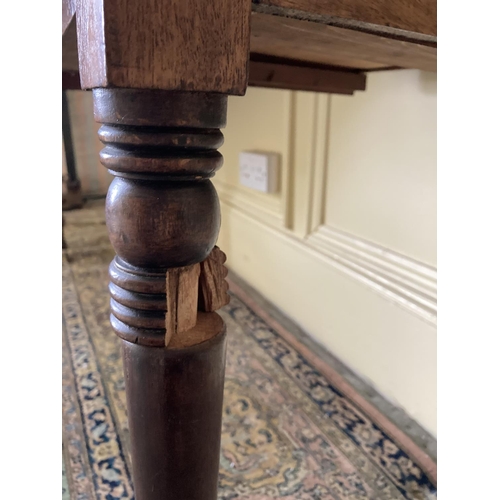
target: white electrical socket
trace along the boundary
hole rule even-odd
[[[273,193],[278,190],[278,177],[279,155],[275,153],[247,152],[240,152],[239,156],[240,178],[240,183],[245,186],[262,192]]]

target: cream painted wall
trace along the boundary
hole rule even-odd
[[[389,399],[402,407],[432,433],[436,433],[436,330],[435,326],[436,250],[436,187],[435,76],[417,71],[370,72],[366,91],[351,97],[250,88],[244,98],[230,98],[224,147],[225,165],[213,180],[221,198],[222,224],[219,244],[227,253],[229,266]],[[279,193],[270,195],[255,192],[238,184],[238,153],[242,150],[259,150],[277,152],[281,154],[281,188]]]
[[[326,219],[327,223],[381,244],[432,265],[436,265],[436,135],[436,75],[417,71],[378,72],[370,75],[367,92],[357,94],[354,100],[339,96],[332,97],[331,106],[328,178],[327,182],[328,200],[326,206]]]
[[[99,163],[99,153],[103,147],[98,138],[97,132],[100,126],[94,119],[93,112],[92,92],[73,90],[67,92],[68,104],[70,112],[71,128],[73,144],[77,173],[81,183],[82,192],[84,196],[104,196],[113,178],[111,174]],[[64,142],[62,148],[63,152],[62,169],[63,174],[67,173],[64,149]]]

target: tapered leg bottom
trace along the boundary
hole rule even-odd
[[[134,486],[137,500],[216,500],[217,495],[226,341],[225,326],[221,320],[214,336],[203,342],[188,347],[168,348],[148,347],[123,341],[123,352],[129,423],[132,447]]]

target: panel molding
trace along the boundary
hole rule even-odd
[[[310,198],[308,206],[308,218],[307,235],[310,235],[325,223],[326,192],[327,168],[330,131],[331,95],[320,94],[318,97],[318,104],[315,115],[315,144],[314,142],[315,155],[311,165],[310,188]]]
[[[281,197],[281,208],[283,217],[282,224],[283,227],[290,228],[292,224],[293,184],[293,175],[294,153],[293,149],[294,143],[294,134],[296,127],[296,92],[292,91],[285,91],[287,100],[283,119],[284,127],[284,132],[287,138],[287,143],[282,156],[280,165]]]
[[[236,186],[219,180],[213,179],[213,183],[216,188],[220,201],[236,208],[246,213],[251,217],[275,228],[283,228],[285,219],[282,210],[282,200],[269,199],[252,192],[242,187]]]
[[[276,235],[286,239],[291,244],[298,245],[305,251],[377,293],[394,304],[415,315],[425,322],[435,326],[437,321],[437,272],[436,268],[387,248],[326,224],[325,211],[327,199],[326,184],[328,172],[329,130],[331,110],[331,96],[323,93],[291,92],[284,118],[284,124],[288,142],[281,166],[282,186],[280,200],[214,179],[221,201],[250,219],[266,227]],[[307,141],[296,140],[300,137],[308,137]]]
[[[297,236],[290,230],[284,227],[282,218],[269,213],[266,217],[261,207],[257,210],[253,203],[246,204],[239,193],[230,192],[231,196],[220,195],[221,202],[245,216],[249,220],[253,221],[282,239],[306,252],[366,287],[427,323],[435,327],[437,323],[437,270],[433,267],[356,236],[326,225],[320,226],[315,232],[304,238]]]
[[[437,321],[437,269],[433,267],[387,248],[326,224],[325,215],[327,196],[326,188],[327,182],[330,132],[331,96],[318,93],[318,103],[314,112],[314,155],[311,162],[309,182],[308,225],[304,240],[307,246],[319,252],[340,270],[372,289],[387,299],[411,312],[426,322],[435,326]]]
[[[305,239],[306,244],[324,255],[330,260],[336,263],[339,269],[380,294],[387,299],[411,312],[432,325],[436,325],[437,319],[437,269],[433,267],[386,248],[330,226],[323,225]]]
[[[282,120],[285,141],[283,150],[280,155],[279,172],[279,187],[278,196],[265,194],[238,184],[234,184],[221,179],[219,176],[215,176],[212,181],[217,190],[220,200],[231,206],[239,209],[255,219],[265,224],[278,229],[290,228],[292,224],[293,182],[293,169],[294,153],[295,109],[295,91],[282,91],[285,97],[285,102]],[[239,165],[231,165],[231,168],[238,170]]]

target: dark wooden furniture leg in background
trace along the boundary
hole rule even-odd
[[[222,156],[217,150],[224,140],[220,130],[226,123],[227,94],[244,95],[248,79],[250,0],[171,0],[167,2],[128,0],[120,4],[114,0],[81,0],[75,2],[81,87],[93,90],[95,120],[102,124],[98,134],[104,145],[100,161],[115,176],[106,199],[106,223],[116,256],[110,266],[111,326],[122,340],[131,444],[134,487],[137,500],[216,500],[217,494],[225,357],[225,324],[215,311],[227,302],[223,253],[215,246],[221,221],[217,194],[210,179],[222,165]]]
[[[66,210],[83,207],[83,199],[80,181],[77,172],[73,146],[69,108],[66,90],[62,90],[62,131],[67,171],[66,188],[66,195],[63,201],[63,210]]]

